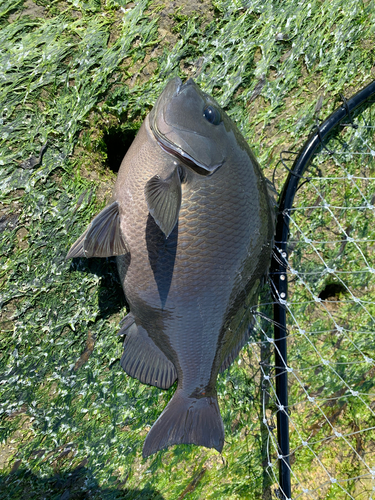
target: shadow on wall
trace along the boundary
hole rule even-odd
[[[116,257],[106,258],[75,258],[71,260],[70,270],[77,270],[86,274],[94,274],[100,277],[100,283],[98,291],[98,303],[100,311],[100,315],[99,318],[107,318],[114,314],[118,313],[126,305],[128,308],[117,270]]]
[[[125,488],[126,480],[122,482],[114,478],[112,487],[100,487],[89,469],[82,465],[80,465],[70,473],[56,474],[49,477],[40,478],[27,470],[19,468],[16,471],[6,475],[0,474],[0,498],[3,500],[19,500],[23,499],[42,500],[46,499],[51,500],[146,500],[164,500],[163,496],[153,489],[147,487],[142,490]]]

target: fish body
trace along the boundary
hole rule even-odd
[[[127,373],[145,383],[168,389],[178,379],[176,392],[148,434],[143,449],[143,455],[147,456],[172,444],[191,443],[221,450],[224,442],[224,429],[217,402],[216,381],[218,373],[230,365],[248,338],[251,327],[251,315],[246,311],[256,303],[259,285],[269,266],[274,228],[274,213],[266,183],[255,157],[234,124],[213,99],[201,91],[191,79],[183,84],[178,77],[169,82],[145,121],[122,162],[114,188],[112,203],[99,214],[72,247],[67,257],[117,255],[118,269],[130,312],[123,322],[121,333],[125,335],[124,348],[121,364]]]

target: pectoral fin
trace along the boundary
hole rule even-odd
[[[126,254],[129,251],[126,243],[121,233],[120,224],[119,209],[117,200],[103,209],[92,221],[87,229],[76,241],[70,249],[66,258],[85,257],[107,257]]]
[[[168,239],[169,236],[176,224],[178,219],[182,196],[181,189],[181,182],[178,168],[176,168],[170,176],[164,180],[157,175],[151,178],[147,183],[145,187],[145,195],[150,214]]]

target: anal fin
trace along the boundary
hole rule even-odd
[[[120,330],[119,335],[125,335],[124,346],[124,351],[120,363],[122,367],[127,374],[143,383],[155,386],[163,389],[167,389],[174,383],[177,378],[177,372],[175,367],[155,344],[146,331],[142,326],[136,324],[134,316],[130,313],[125,318],[122,329]]]

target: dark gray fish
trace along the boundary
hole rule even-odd
[[[91,223],[88,228],[72,246],[67,257],[104,257],[116,255],[119,272],[130,310],[123,322],[120,334],[125,335],[124,348],[121,364],[127,374],[147,384],[167,389],[178,379],[176,392],[146,437],[143,449],[144,457],[173,444],[190,443],[223,450],[224,430],[217,401],[216,380],[218,374],[230,365],[248,339],[251,328],[251,318],[243,321],[245,309],[256,303],[259,285],[267,272],[270,260],[274,228],[274,211],[265,179],[253,154],[235,125],[211,96],[202,92],[190,78],[184,85],[179,78],[173,78],[168,84],[145,121],[122,162],[113,193],[113,200]]]

